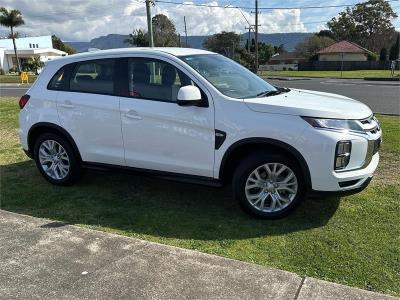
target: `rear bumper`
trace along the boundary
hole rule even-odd
[[[368,186],[371,181],[373,177],[371,176],[372,177],[368,177],[361,182],[356,187],[343,190],[331,191],[322,191],[312,190],[309,192],[309,196],[312,197],[320,198],[332,196],[345,196],[352,195],[358,193],[362,191]]]

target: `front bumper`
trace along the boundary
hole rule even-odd
[[[373,177],[369,177],[365,178],[367,179],[360,180],[361,184],[357,185],[357,187],[353,187],[346,189],[334,191],[323,191],[311,190],[308,195],[313,198],[319,198],[333,196],[346,196],[356,194],[362,191],[368,186],[371,181]]]
[[[309,190],[313,194],[344,194],[355,193],[366,187],[373,176],[379,162],[379,153],[372,151],[377,143],[374,141],[380,140],[382,132],[380,131],[373,134],[357,134],[349,132],[340,132],[310,128],[304,132],[302,137],[297,141],[297,149],[301,149],[301,152],[306,161],[310,171],[311,179],[311,186]],[[352,141],[352,149],[349,164],[344,170],[334,170],[335,149],[338,141]]]

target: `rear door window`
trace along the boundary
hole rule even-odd
[[[81,62],[77,63],[74,71],[71,77],[69,86],[70,86],[69,90],[74,92],[78,92],[110,95],[114,94],[115,61],[115,59],[101,59],[99,60],[94,60]]]

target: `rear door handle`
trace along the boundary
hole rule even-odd
[[[72,101],[65,101],[64,103],[60,103],[59,106],[64,108],[68,108],[70,109],[74,108],[74,105],[70,102]]]
[[[138,113],[137,112],[133,110],[129,110],[126,114],[125,112],[125,117],[132,119],[138,120],[142,120],[142,117],[138,115]]]

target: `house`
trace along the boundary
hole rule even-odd
[[[65,52],[53,48],[51,36],[39,36],[37,37],[32,37],[18,38],[14,41],[16,41],[17,52],[21,65],[26,61],[32,57],[39,57],[42,62],[45,62],[52,59],[62,56],[69,55]],[[14,50],[12,39],[0,39],[0,68],[7,72],[13,67],[17,67],[17,63],[15,55]]]
[[[367,61],[370,51],[354,43],[344,40],[333,44],[317,52],[318,57],[318,61]]]
[[[268,62],[268,64],[260,66],[260,69],[269,70],[296,70],[298,69],[298,65],[299,63],[307,61],[307,58],[303,57],[299,55],[294,52],[287,52],[285,53],[279,54],[272,56]]]

